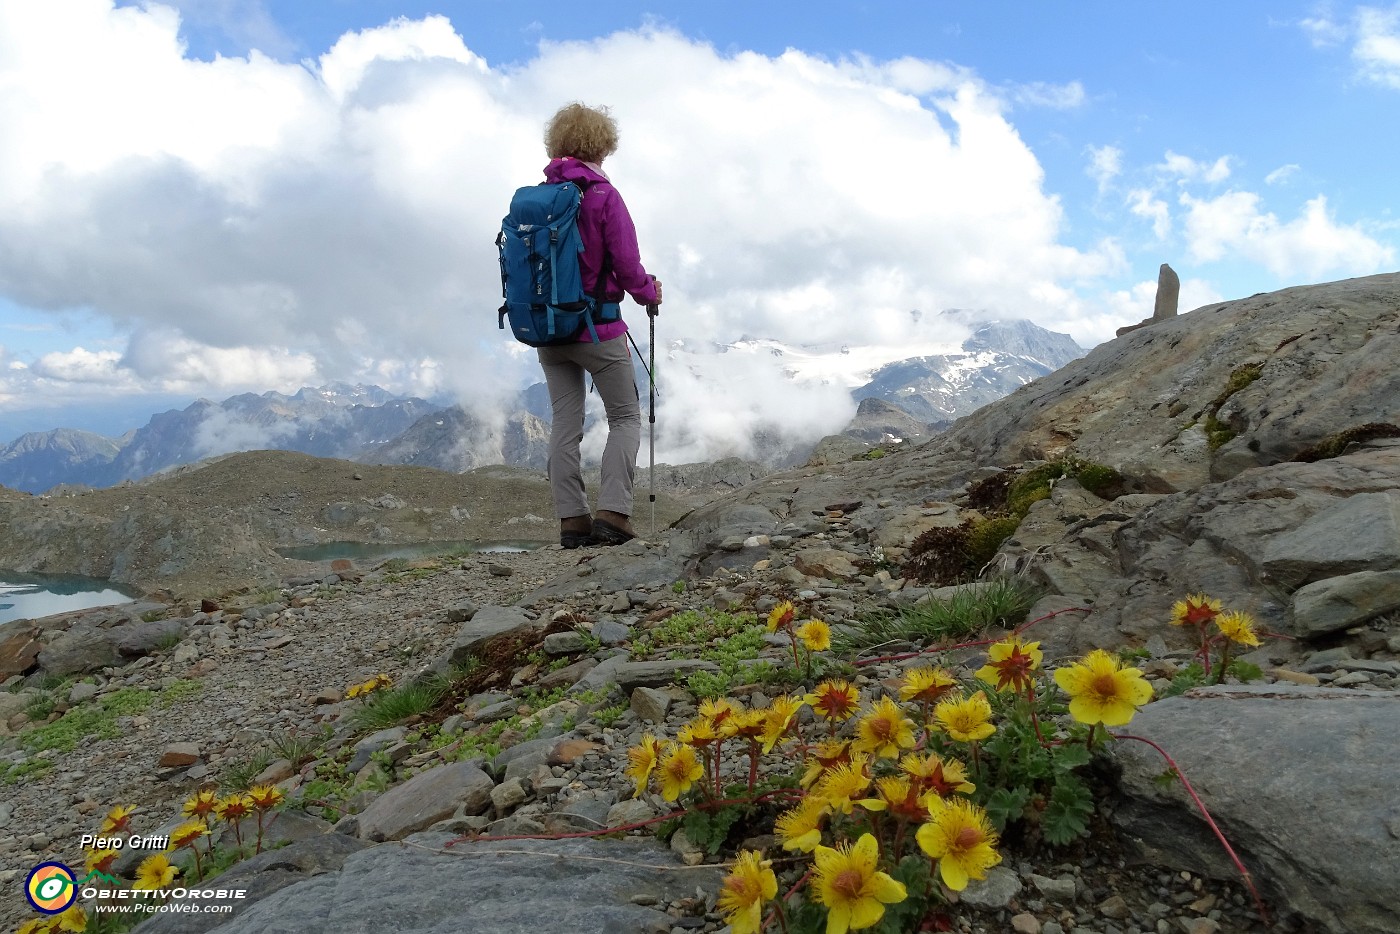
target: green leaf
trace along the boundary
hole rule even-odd
[[[1063,845],[1069,843],[1087,830],[1087,821],[1094,811],[1094,800],[1092,794],[1084,784],[1071,776],[1064,776],[1055,785],[1043,815],[1043,833],[1046,840],[1053,845]]]
[[[1054,748],[1052,755],[1056,773],[1066,773],[1086,765],[1091,761],[1092,756],[1086,745],[1076,744],[1065,744]]]
[[[1230,663],[1227,672],[1241,682],[1246,683],[1264,677],[1260,666],[1237,659]]]
[[[989,817],[998,831],[1004,830],[1008,823],[1021,818],[1030,799],[1030,792],[1027,788],[1018,786],[1010,789],[998,789],[988,798],[985,809]]]
[[[1179,695],[1206,682],[1206,676],[1203,668],[1198,662],[1194,662],[1178,672],[1172,680],[1171,685],[1163,694],[1167,697]]]

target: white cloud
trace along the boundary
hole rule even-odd
[[[93,352],[80,347],[68,352],[56,352],[43,355],[29,368],[35,377],[43,379],[85,383],[118,384],[131,382],[130,375],[122,373],[120,364],[121,354],[115,351],[103,351]]]
[[[1169,151],[1165,155],[1163,162],[1154,167],[1158,172],[1173,178],[1181,185],[1194,182],[1217,183],[1230,177],[1230,156],[1222,156],[1212,163],[1203,162]]]
[[[1165,240],[1171,233],[1171,215],[1169,205],[1148,189],[1136,189],[1128,193],[1128,209],[1135,215],[1152,221],[1154,235],[1160,240]]]
[[[1017,85],[1011,91],[1012,96],[1017,103],[1030,106],[1061,110],[1075,109],[1083,105],[1086,99],[1086,95],[1083,85],[1076,80],[1065,84],[1059,85],[1042,82],[1034,82]]]
[[[1089,146],[1086,151],[1089,156],[1089,164],[1085,171],[1087,175],[1095,181],[1101,193],[1123,172],[1123,150],[1110,145],[1099,147]]]
[[[8,144],[0,150],[0,295],[35,309],[89,308],[133,336],[115,371],[149,387],[290,388],[320,378],[392,377],[394,388],[451,390],[482,407],[538,375],[533,356],[495,328],[500,283],[492,240],[513,188],[539,178],[542,123],[571,98],[611,105],[622,126],[622,148],[607,166],[633,209],[647,266],[668,282],[661,336],[730,340],[748,332],[793,341],[906,342],[911,308],[977,307],[1059,326],[1071,319],[1090,342],[1109,329],[1066,285],[1110,272],[1122,258],[1108,247],[1079,250],[1063,245],[1061,204],[1043,189],[1043,168],[1005,115],[1008,100],[964,68],[920,59],[831,61],[798,52],[726,54],[667,30],[647,29],[581,42],[543,44],[534,60],[504,70],[490,67],[444,17],[399,21],[345,37],[305,66],[258,55],[201,62],[184,56],[177,12],[162,5],[114,8],[108,0],[59,5],[0,0],[0,104]],[[769,415],[800,423],[802,414],[774,409]],[[1049,97],[1071,103],[1073,85]]]
[[[1329,11],[1324,10],[1319,16],[1301,19],[1298,25],[1308,37],[1314,46],[1324,48],[1340,45],[1346,41],[1350,32],[1347,26],[1334,20]]]
[[[1365,79],[1392,89],[1400,90],[1400,4],[1389,9],[1362,7],[1356,11],[1356,42],[1352,54],[1360,72]]]
[[[1266,267],[1276,275],[1295,281],[1302,277],[1316,278],[1331,274],[1364,275],[1393,266],[1396,251],[1372,238],[1357,226],[1337,223],[1328,213],[1326,198],[1321,195],[1307,202],[1298,218],[1282,222],[1275,214],[1261,210],[1259,195],[1248,192],[1229,192],[1212,199],[1197,199],[1183,193],[1180,202],[1186,211],[1184,226],[1189,249],[1194,259],[1205,262],[1219,260],[1228,253],[1241,255]]]
[[[1301,20],[1299,25],[1315,47],[1330,48],[1351,43],[1350,54],[1360,80],[1400,91],[1400,3],[1388,7],[1358,6],[1345,21],[1338,21],[1327,8],[1316,17]]]
[[[1282,184],[1301,170],[1300,166],[1296,164],[1288,164],[1280,167],[1269,173],[1265,178],[1265,184],[1272,185]]]

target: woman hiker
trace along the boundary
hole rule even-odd
[[[626,334],[627,324],[621,319],[596,325],[597,343],[585,328],[576,343],[537,348],[553,408],[547,469],[564,549],[589,544],[617,545],[637,537],[631,522],[634,470],[641,437],[640,405]],[[574,182],[583,192],[577,225],[585,249],[580,258],[582,278],[590,295],[601,293],[603,303],[620,302],[625,292],[642,306],[662,303],[662,283],[648,274],[641,263],[635,228],[623,199],[602,169],[601,163],[617,149],[619,135],[616,123],[606,109],[572,103],[559,110],[546,126],[544,141],[550,162],[544,171],[547,183]],[[590,374],[603,402],[609,425],[602,463],[597,516],[590,515],[580,464],[585,402],[585,373]]]

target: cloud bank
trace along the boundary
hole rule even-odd
[[[962,66],[920,59],[832,61],[792,50],[778,56],[723,51],[661,27],[618,33],[587,42],[545,43],[528,63],[496,67],[471,50],[471,26],[434,16],[346,34],[320,57],[291,63],[260,53],[203,61],[187,57],[179,12],[171,6],[115,7],[111,0],[0,1],[0,220],[0,295],[28,308],[100,314],[130,338],[124,348],[78,348],[0,373],[0,403],[50,379],[168,392],[290,388],[331,379],[374,381],[412,394],[451,393],[471,407],[487,410],[539,373],[532,354],[495,328],[500,286],[493,239],[512,189],[540,178],[543,121],[569,99],[611,105],[622,127],[622,149],[607,163],[638,224],[645,263],[668,285],[660,337],[728,342],[749,334],[789,341],[905,346],[940,339],[908,312],[958,307],[1029,319],[1092,344],[1143,313],[1121,308],[1131,291],[1093,295],[1091,283],[1127,270],[1123,246],[1112,239],[1070,247],[1062,205],[1009,115],[1015,106],[1082,108],[1088,95],[1078,82],[997,88]],[[1332,219],[1319,198],[1296,220],[1278,219],[1242,193],[1186,192],[1185,184],[1217,185],[1230,177],[1230,157],[1201,161],[1167,152],[1130,201],[1161,238],[1184,229],[1198,258],[1234,249],[1273,269],[1319,238],[1330,248],[1313,267],[1387,261],[1384,248]],[[839,429],[828,391],[748,393],[678,378],[667,405],[812,430]],[[1106,191],[1130,173],[1120,147],[1092,148],[1090,172]],[[693,418],[676,447],[722,443],[738,426],[706,415]]]

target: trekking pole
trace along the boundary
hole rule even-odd
[[[651,539],[655,541],[657,532],[656,525],[655,467],[654,444],[656,383],[655,378],[655,321],[659,311],[657,303],[646,305],[649,322],[649,356],[650,360],[648,368],[649,384],[649,496],[651,511]]]

